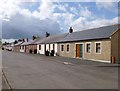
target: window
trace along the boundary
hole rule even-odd
[[[61,51],[64,51],[64,45],[61,45]]]
[[[101,53],[101,43],[96,43],[96,53]]]
[[[39,50],[41,50],[41,45],[39,45]]]
[[[22,46],[22,49],[24,49],[24,46]]]
[[[21,45],[20,48],[21,50]]]
[[[91,45],[92,44],[88,43],[86,45],[86,52],[89,53],[91,52]]]
[[[69,44],[67,44],[67,52],[69,52]]]

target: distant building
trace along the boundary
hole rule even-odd
[[[33,44],[39,39],[33,39],[35,40],[26,41],[22,44],[19,46],[21,47],[20,52],[32,53],[37,54],[37,44]]]
[[[16,52],[20,52],[21,46],[21,44],[24,42],[22,41],[18,41],[18,43],[14,44],[14,50],[12,51]]]

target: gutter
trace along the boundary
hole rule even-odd
[[[101,38],[95,39],[91,39],[79,40],[67,41],[61,41],[56,43],[61,43],[74,42],[79,42],[88,41],[95,40],[99,40],[110,39],[110,37],[106,38]]]

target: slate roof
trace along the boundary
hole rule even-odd
[[[103,39],[110,38],[110,37],[112,34],[113,33],[118,30],[118,24],[114,25],[108,26],[106,26],[98,28],[90,29],[76,32],[71,33],[68,35],[63,39],[58,42],[66,42],[79,41],[88,40],[99,39]]]
[[[44,43],[42,42],[46,40],[46,36],[45,38],[41,38],[39,39],[35,42],[33,43],[36,44]]]
[[[25,42],[20,45],[27,45],[31,44],[31,41],[27,42]]]
[[[27,42],[25,42],[22,44],[20,45],[28,45],[35,44],[35,42],[39,39],[34,39],[36,40],[31,40]]]
[[[24,42],[18,42],[18,43],[13,46],[18,46],[22,44]]]
[[[46,38],[46,37],[38,40],[38,41],[35,42],[35,44],[41,44],[54,43],[58,42],[64,38],[69,34],[67,33],[63,33],[65,34],[54,35],[50,36]]]

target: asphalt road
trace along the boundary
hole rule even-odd
[[[67,65],[63,63],[64,60],[68,60],[66,58],[58,57],[48,57],[37,55],[28,54],[3,51],[2,54],[2,60],[3,70],[9,82],[9,83],[13,89],[117,89],[118,87],[118,69],[116,66],[112,66],[108,64],[93,62],[91,66],[90,62],[87,63],[86,61],[78,64],[71,64]]]

